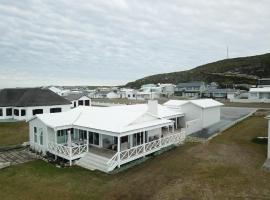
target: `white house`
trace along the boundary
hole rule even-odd
[[[187,82],[185,83],[178,83],[175,88],[175,94],[180,96],[197,98],[200,97],[201,97],[202,91],[203,93],[206,89],[206,84],[203,82]]]
[[[59,87],[52,86],[48,88],[48,89],[57,94],[60,96],[64,96],[68,94],[69,92],[70,94],[70,90],[64,90],[59,88]]]
[[[177,110],[184,113],[185,114],[186,132],[187,135],[194,133],[210,126],[220,121],[220,109],[223,104],[219,102],[212,99],[200,99],[196,100],[170,100],[163,104],[169,108]]]
[[[32,117],[37,114],[48,113],[53,113],[65,111],[69,110],[71,107],[71,102],[58,95],[51,91],[47,89],[35,88],[12,88],[8,89],[4,89],[0,91],[0,120],[8,120],[12,119],[19,120],[26,120]]]
[[[68,100],[72,103],[72,108],[74,108],[78,106],[91,106],[91,99],[87,96],[83,94],[70,94],[63,97]]]
[[[165,147],[181,143],[185,140],[184,126],[185,128],[184,115],[181,111],[168,108],[166,106],[158,105],[156,101],[151,101],[147,104],[128,105],[109,107],[78,107],[64,113],[60,113],[37,115],[29,121],[30,147],[45,154],[49,153],[55,156],[68,160],[70,164],[74,163],[88,169],[97,169],[106,172],[112,171],[116,167],[160,150]]]
[[[121,94],[115,91],[111,91],[107,93],[106,97],[110,99],[114,99],[122,97],[119,95]]]
[[[120,91],[121,98],[134,99],[132,100],[137,99],[137,90],[133,89],[126,88],[122,88]]]
[[[161,95],[166,97],[170,97],[170,96],[174,95],[174,93],[176,85],[168,83],[166,84],[159,84],[159,86],[161,89]]]
[[[270,102],[270,87],[264,87],[262,88],[250,88],[249,95],[248,99],[254,102],[256,101],[257,102]]]

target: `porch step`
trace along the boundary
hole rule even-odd
[[[77,165],[90,170],[99,170],[107,173],[108,171],[106,163],[110,160],[109,159],[92,153],[88,152],[83,157],[76,162],[76,166]]]

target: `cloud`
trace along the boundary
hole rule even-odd
[[[268,1],[237,0],[233,1],[222,0],[218,1],[212,0],[191,0],[187,1],[171,0],[167,1],[159,0],[138,1],[134,0],[93,0],[63,1],[41,0],[13,1],[1,0],[0,5],[0,68],[1,72],[0,81],[0,87],[15,86],[25,86],[47,84],[102,84],[121,84],[150,74],[184,70],[204,63],[226,58],[226,46],[230,46],[230,55],[233,57],[257,54],[268,52],[270,43],[269,26],[270,14],[267,9],[270,5]]]

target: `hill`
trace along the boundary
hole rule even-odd
[[[251,84],[256,84],[258,78],[266,77],[270,77],[270,53],[265,54],[247,57],[242,57],[230,59],[227,59],[203,65],[202,65],[190,70],[161,74],[154,75],[143,78],[126,84],[127,87],[138,88],[143,84],[154,83],[172,83],[176,84],[180,82],[199,81],[204,81],[208,83],[213,82],[218,82],[222,86],[236,84],[244,84],[242,83]]]

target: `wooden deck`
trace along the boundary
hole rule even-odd
[[[112,158],[117,152],[115,151],[103,148],[93,147],[95,146],[89,146],[89,152],[97,155],[100,156],[108,158]]]

